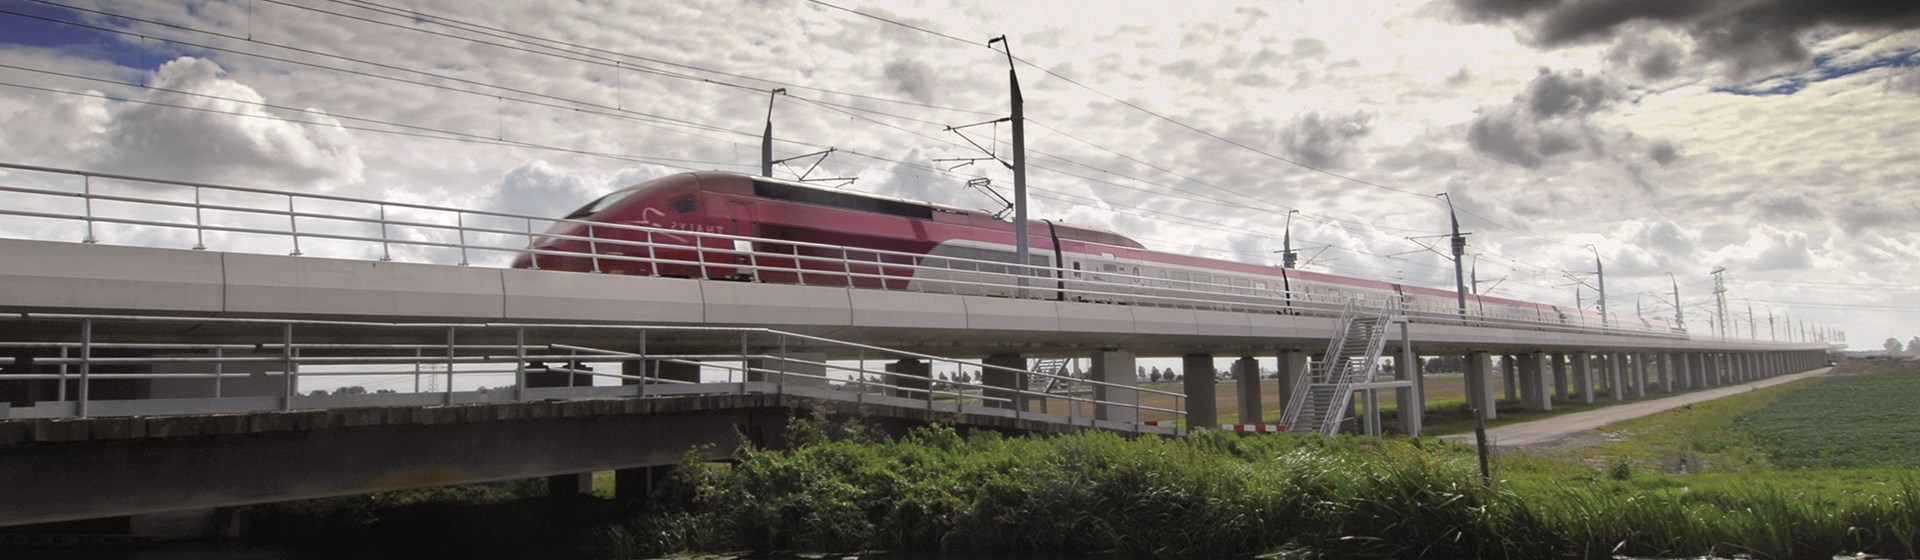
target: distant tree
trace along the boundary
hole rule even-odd
[[[1137,366],[1137,378],[1146,378],[1148,375],[1148,371],[1146,366]],[[1154,369],[1157,370],[1157,368]]]
[[[337,395],[350,395],[367,394],[368,392],[363,386],[348,386],[337,388],[330,394]]]
[[[1883,344],[1884,347],[1889,355],[1896,355],[1902,352],[1903,345],[1895,338],[1889,337]]]
[[[1172,375],[1172,381],[1176,381],[1176,382],[1185,380],[1183,374],[1176,373]]]
[[[1908,342],[1906,351],[1910,354],[1920,353],[1920,336],[1915,336]]]
[[[1150,374],[1150,381],[1156,383],[1161,381],[1161,373],[1156,367]]]

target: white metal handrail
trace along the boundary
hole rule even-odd
[[[1095,380],[1076,381],[1125,391],[1121,400],[1029,391],[1026,387],[943,380],[867,367],[869,360],[913,359],[950,365],[958,371],[1001,370],[1029,376],[1058,377],[1050,373],[1029,371],[763,328],[487,323],[477,324],[409,323],[22,313],[0,315],[4,321],[79,324],[78,341],[0,341],[7,349],[59,351],[60,355],[32,358],[32,363],[58,371],[0,375],[0,381],[55,380],[59,389],[54,402],[72,406],[42,415],[90,417],[90,390],[95,380],[130,379],[213,379],[214,402],[220,400],[222,380],[258,375],[278,378],[283,387],[277,409],[293,410],[297,399],[299,377],[415,375],[446,375],[445,404],[454,403],[454,375],[514,374],[513,400],[527,400],[528,373],[547,371],[639,382],[638,396],[648,396],[647,384],[711,386],[709,392],[746,392],[753,376],[764,377],[778,394],[796,390],[789,380],[811,379],[832,390],[827,395],[864,401],[871,390],[869,379],[914,381],[885,384],[886,390],[936,410],[945,399],[955,412],[975,411],[1000,410],[1015,417],[1093,425],[1091,412],[1084,423],[1076,420],[1086,408],[1117,407],[1135,411],[1136,421],[1122,426],[1135,431],[1166,431],[1138,421],[1139,413],[1163,414],[1177,419],[1184,416],[1182,393]],[[101,324],[186,322],[254,327],[258,343],[166,344],[103,341],[94,327]],[[304,341],[295,335],[310,331],[327,338],[352,328],[386,331],[446,332],[446,345],[411,343],[333,343]],[[691,334],[738,338],[740,352],[702,355],[647,352],[647,341],[662,334],[680,336]],[[633,335],[639,351],[593,347],[561,341],[527,341],[528,330],[547,338],[616,333]],[[727,381],[719,384],[690,383],[661,377],[657,363],[678,363],[725,374]],[[635,362],[657,364],[634,375],[574,368],[571,363]],[[96,372],[94,367],[163,364],[214,370],[140,373]],[[789,353],[790,347],[858,356],[856,365],[808,359]],[[1070,412],[1065,418],[1026,410],[1025,401],[1066,401]],[[513,333],[515,344],[460,344],[457,337],[488,334]],[[302,366],[413,366],[414,370],[303,371]],[[176,413],[228,409],[194,400]],[[99,350],[163,352],[169,355],[101,356]],[[222,371],[225,365],[262,364],[261,371],[243,373]],[[1173,406],[1158,406],[1142,402],[1142,395],[1165,397]],[[820,375],[791,371],[796,364],[818,368]],[[487,364],[514,364],[509,368],[455,368]],[[67,385],[77,382],[77,399],[69,400]],[[424,372],[422,365],[445,366],[445,371]],[[780,364],[778,368],[755,366],[756,362]],[[535,363],[561,363],[537,369]],[[230,351],[254,352],[250,355],[231,355]],[[43,334],[65,329],[38,329]]]
[[[89,202],[82,214],[39,211],[0,204],[0,215],[86,222],[88,242],[102,241],[92,227],[96,223],[195,230],[197,249],[206,247],[205,232],[289,237],[293,254],[301,254],[300,238],[380,244],[381,260],[392,260],[392,246],[460,251],[460,264],[471,264],[469,252],[587,259],[597,271],[604,261],[687,267],[706,277],[714,268],[745,272],[739,275],[754,279],[769,273],[790,274],[800,283],[906,289],[934,293],[1012,295],[1020,277],[1028,277],[1030,298],[1053,299],[1065,294],[1075,300],[1170,307],[1337,317],[1344,297],[1300,291],[1266,289],[1110,272],[840,246],[797,241],[543,217],[267,189],[156,179],[0,162],[0,168],[80,177],[88,183],[82,192],[0,185],[0,192],[80,198]],[[1469,323],[1489,327],[1685,339],[1685,334],[1617,320],[1598,325],[1585,324],[1585,315],[1552,318],[1480,314],[1467,317]],[[150,196],[124,196],[92,192],[93,177],[193,189],[193,202]],[[98,215],[90,202],[95,200],[195,211],[192,223]],[[285,198],[285,206],[257,207],[204,203],[201,193],[208,190]],[[286,218],[284,229],[206,223],[204,210]],[[367,217],[299,209],[298,199],[368,207]],[[1406,316],[1420,323],[1459,324],[1463,319],[1455,312],[1407,311]],[[388,217],[389,208],[451,216],[451,224]],[[314,228],[313,220],[379,228],[378,236]],[[533,247],[539,239],[583,242],[587,252],[563,251]],[[534,225],[577,224],[586,235],[536,232]],[[525,229],[507,229],[476,224],[472,217],[523,223]],[[645,249],[645,256],[602,251],[602,245]],[[692,259],[678,259],[658,254],[662,249],[690,251]],[[637,239],[610,239],[605,236],[622,231]],[[766,246],[792,248],[792,252],[764,252]],[[691,241],[683,243],[663,242],[658,235]]]

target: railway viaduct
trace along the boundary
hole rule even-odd
[[[1262,406],[1259,383],[1279,383],[1284,395],[1338,326],[1333,317],[592,274],[0,239],[0,261],[25,264],[0,270],[0,338],[12,351],[0,391],[0,474],[29,484],[8,485],[0,524],[17,524],[539,476],[578,485],[578,473],[617,468],[628,485],[704,443],[710,457],[726,458],[739,440],[773,441],[787,412],[816,402],[899,425],[938,420],[986,429],[1030,431],[1095,428],[1174,433],[1148,416],[1214,426],[1214,357],[1233,358],[1242,423],[1258,423]],[[1557,402],[1590,402],[1802,371],[1824,364],[1826,346],[1478,326],[1412,321],[1388,354],[1465,356],[1471,401],[1489,417],[1497,416],[1494,372],[1527,408],[1547,409]],[[294,352],[410,344],[416,355],[469,354],[470,347],[506,352],[518,377],[513,391],[307,396],[293,390]],[[1057,402],[1050,413],[1033,412],[1052,397],[1024,395],[1011,375],[982,374],[981,405],[914,391],[913,379],[941,359],[974,359],[1024,370],[1030,358],[1092,357],[1097,385],[1086,402]],[[1142,390],[1132,391],[1136,357],[1182,357],[1189,375],[1171,410],[1140,411]],[[583,370],[526,368],[528,351],[600,349],[599,360],[629,363],[622,386],[592,386]],[[889,376],[877,391],[848,391],[852,377],[824,375],[830,363],[882,361]],[[726,359],[730,353],[744,365],[724,382],[701,378],[689,361]],[[1409,383],[1391,390],[1404,409],[1421,409],[1420,371],[1393,373]],[[163,357],[222,355],[214,378]],[[1262,380],[1253,358],[1277,357],[1279,380]],[[987,402],[996,389],[1022,401],[1017,408]],[[1418,434],[1420,416],[1404,415],[1402,430]],[[95,362],[80,373],[75,356],[83,351]]]
[[[1227,421],[1258,424],[1268,407],[1298,409],[1314,372],[1356,323],[1341,307],[1376,305],[1391,317],[1391,335],[1369,334],[1394,367],[1348,385],[1366,431],[1378,434],[1380,399],[1395,398],[1401,411],[1425,408],[1420,356],[1463,357],[1470,404],[1485,417],[1496,418],[1501,395],[1531,410],[1735,382],[1824,366],[1827,344],[1708,338],[1642,328],[1399,310],[1394,302],[1260,297],[1211,289],[1138,291],[1141,284],[1080,285],[1085,301],[968,295],[1012,279],[948,267],[846,247],[812,247],[817,261],[797,264],[790,243],[664,229],[647,235],[707,237],[696,267],[724,257],[742,271],[780,261],[809,268],[782,270],[809,285],[526,270],[483,266],[524,252],[548,218],[258,189],[102,176],[0,163],[0,168],[65,176],[80,188],[6,185],[0,191],[29,199],[0,213],[82,233],[66,241],[0,240],[0,446],[0,526],[238,505],[396,489],[546,476],[557,487],[577,487],[591,471],[613,470],[628,489],[695,448],[711,460],[729,457],[741,441],[777,445],[784,420],[798,408],[826,408],[890,430],[936,421],[974,429],[1031,432],[1095,429],[1170,435]],[[413,389],[373,394],[303,395],[301,381],[347,374],[412,378]],[[1140,386],[1134,374],[1141,358],[1180,359],[1186,374],[1179,390]],[[1215,358],[1226,360],[1239,418],[1217,415]],[[848,287],[915,267],[912,283],[868,282],[874,289]],[[486,375],[504,386],[455,390],[455,380]],[[1082,377],[1055,369],[1067,357],[1093,365]],[[1420,434],[1421,414],[1401,414],[1401,432]],[[933,378],[934,371],[978,374],[964,383]],[[1277,384],[1281,402],[1260,402],[1264,383]],[[142,184],[110,193],[95,188],[108,180]],[[1275,360],[1277,379],[1260,375],[1260,359]],[[594,262],[640,256],[593,252]]]

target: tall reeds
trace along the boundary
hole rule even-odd
[[[1910,480],[1883,494],[1834,497],[1807,496],[1763,481],[1738,491],[1697,491],[1675,486],[1653,490],[1600,474],[1579,482],[1481,484],[1468,448],[1422,440],[1255,436],[1205,432],[1179,439],[1129,438],[1093,432],[1046,438],[961,437],[948,428],[933,426],[898,441],[823,441],[786,451],[758,451],[736,465],[687,464],[654,495],[646,513],[612,532],[623,555],[687,550],[1009,552],[1060,554],[1117,554],[1128,557],[1249,557],[1282,549],[1332,557],[1427,558],[1661,557],[1741,554],[1759,558],[1826,558],[1856,552],[1902,557],[1920,556],[1920,483]]]

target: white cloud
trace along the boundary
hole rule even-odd
[[[405,7],[651,59],[625,58],[619,70],[591,62],[607,52],[580,50],[560,59],[410,31],[448,28],[341,4],[308,6],[396,23],[386,27],[273,4],[203,3],[133,3],[106,9],[255,39],[231,42],[178,31],[158,33],[265,54],[279,43],[440,75],[429,76],[334,59],[325,62],[400,80],[348,74],[225,53],[198,52],[159,69],[120,67],[97,52],[0,48],[0,61],[320,111],[317,115],[3,69],[0,81],[241,113],[249,117],[7,89],[0,97],[0,159],[556,215],[630,181],[687,168],[755,171],[768,88],[790,87],[773,111],[780,157],[838,147],[816,175],[859,176],[851,188],[972,208],[994,205],[962,185],[981,176],[1010,193],[1011,173],[989,161],[948,173],[932,159],[981,155],[942,127],[991,120],[1007,111],[1006,58],[983,43],[1004,33],[1020,56],[1121,100],[1116,101],[1020,65],[1027,104],[1034,216],[1119,231],[1160,249],[1264,263],[1275,260],[1287,209],[1299,209],[1293,236],[1301,248],[1331,244],[1320,265],[1342,273],[1451,286],[1451,264],[1406,240],[1446,231],[1445,207],[1429,193],[1452,191],[1462,216],[1485,277],[1511,276],[1501,294],[1571,304],[1562,271],[1591,269],[1590,242],[1608,258],[1609,291],[1656,289],[1673,269],[1687,298],[1705,298],[1703,264],[1715,259],[1785,278],[1819,278],[1827,258],[1854,266],[1864,282],[1896,282],[1920,270],[1890,259],[1920,244],[1897,226],[1920,216],[1910,115],[1920,114],[1920,89],[1911,69],[1879,69],[1810,84],[1792,96],[1746,97],[1713,91],[1725,63],[1682,27],[1634,22],[1637,42],[1573,42],[1543,50],[1501,25],[1461,24],[1458,8],[1429,2],[1153,4],[964,2],[851,7],[961,37],[958,42],[804,3],[674,2],[591,7],[565,3],[466,3],[426,0]],[[1799,44],[1842,63],[1920,46],[1920,36],[1841,27]],[[1236,141],[1409,192],[1401,194],[1299,169],[1126,107],[1127,102]],[[356,129],[384,127],[361,118],[476,136],[487,142],[454,142]],[[162,41],[121,38],[149,66],[179,54]],[[1006,156],[1007,128],[968,130]],[[1538,28],[1542,15],[1522,10],[1522,19],[1483,18]],[[809,88],[935,104],[948,109],[881,101]],[[1779,71],[1787,80],[1807,74],[1804,64]],[[814,100],[892,115],[823,108]],[[1742,297],[1787,299],[1753,289]],[[656,70],[708,79],[670,79]]]
[[[213,61],[184,57],[161,65],[149,83],[156,91],[143,100],[154,104],[126,103],[117,105],[103,128],[105,150],[95,159],[102,168],[129,174],[218,182],[263,183],[286,187],[322,187],[360,182],[364,165],[358,147],[337,120],[320,113],[302,113],[285,119],[260,107],[266,100],[249,86],[226,77],[224,71]]]

